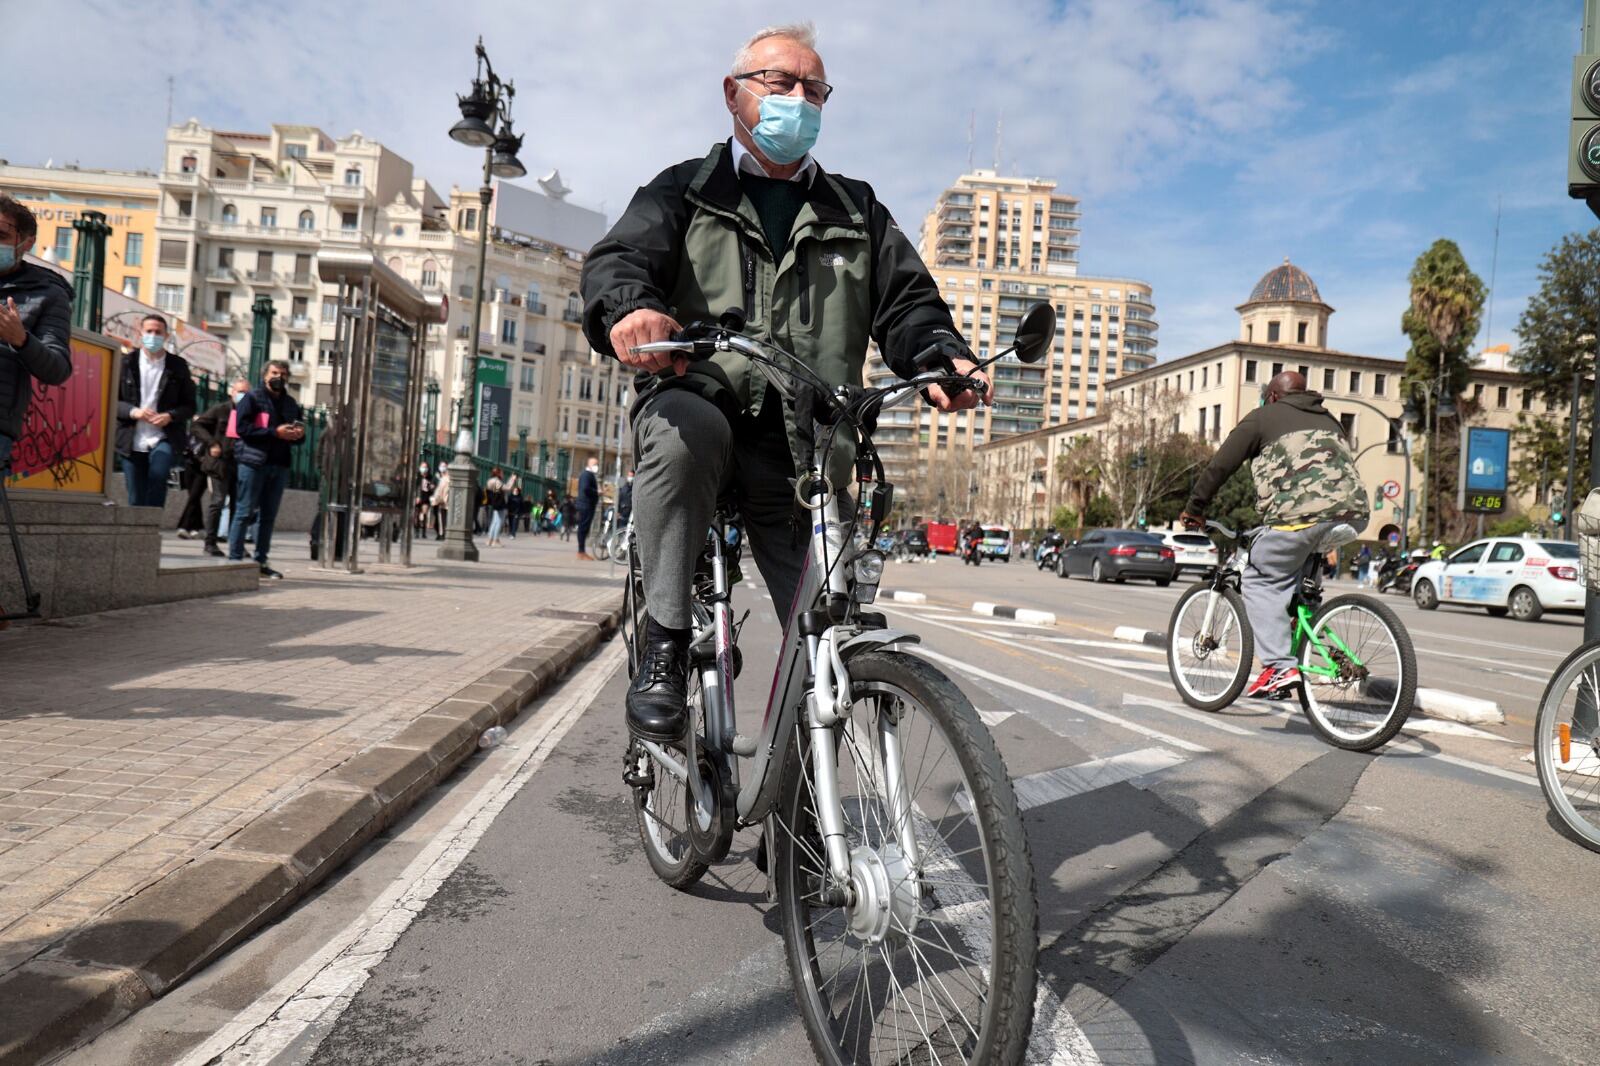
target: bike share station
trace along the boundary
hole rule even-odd
[[[368,251],[324,248],[317,256],[320,279],[338,287],[331,413],[316,459],[321,478],[319,514],[313,536],[314,569],[360,573],[363,537],[372,539],[377,565],[411,567],[412,540],[410,502],[415,496],[420,438],[425,336],[428,326],[445,322],[449,307],[444,297],[422,293]]]

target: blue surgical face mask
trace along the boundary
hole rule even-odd
[[[14,268],[18,260],[18,251],[15,245],[0,244],[0,273],[7,272]]]
[[[141,335],[141,343],[145,351],[151,353],[160,352],[165,346],[166,340],[165,335],[148,332]]]
[[[756,146],[770,161],[785,166],[800,160],[813,148],[820,132],[821,109],[800,97],[770,94],[760,97],[760,119],[754,128],[745,127]],[[741,83],[740,87],[747,92],[752,92]]]

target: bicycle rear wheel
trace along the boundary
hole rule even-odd
[[[1550,808],[1579,841],[1592,850],[1600,851],[1600,722],[1600,643],[1590,643],[1577,648],[1555,671],[1542,696],[1536,719],[1534,755],[1540,784]]]
[[[1208,711],[1220,710],[1234,701],[1246,683],[1254,652],[1253,634],[1240,595],[1231,589],[1215,590],[1210,584],[1194,585],[1182,595],[1175,606],[1168,626],[1167,661],[1173,682],[1183,700],[1191,706]],[[1205,618],[1211,597],[1216,596],[1208,629]]]
[[[650,784],[634,786],[636,819],[641,842],[650,866],[660,879],[673,888],[686,889],[700,880],[710,866],[697,855],[690,821],[694,816],[694,800],[688,784],[670,773],[635,742],[630,744],[628,755],[632,768],[641,775],[653,779]],[[696,728],[703,728],[703,691],[698,671],[691,670],[688,677],[687,704],[690,721]],[[688,762],[683,744],[666,744],[661,747],[682,765]]]
[[[826,1066],[872,1063],[1016,1064],[1027,1052],[1036,989],[1037,913],[1032,866],[1015,796],[994,742],[959,688],[927,663],[906,654],[879,651],[859,655],[849,662],[854,699],[852,714],[834,729],[839,787],[852,870],[850,903],[826,902],[826,862],[818,825],[813,762],[808,730],[798,724],[778,802],[774,866],[785,946],[799,1006],[814,1050]],[[921,858],[915,863],[900,850],[893,809],[904,811]],[[903,805],[891,801],[887,769],[898,749]]]
[[[1370,751],[1389,741],[1402,727],[1414,706],[1417,672],[1414,648],[1404,626],[1389,606],[1364,595],[1345,595],[1330,600],[1317,611],[1312,623],[1313,639],[1306,640],[1300,650],[1301,704],[1313,729],[1328,743],[1347,750]]]

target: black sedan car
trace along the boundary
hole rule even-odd
[[[1157,535],[1136,530],[1103,529],[1089,532],[1080,540],[1071,542],[1062,552],[1058,561],[1058,575],[1063,578],[1076,575],[1088,577],[1097,582],[1115,581],[1120,583],[1131,577],[1152,579],[1159,587],[1166,587],[1176,574],[1175,552]]]

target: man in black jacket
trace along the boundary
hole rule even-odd
[[[204,549],[206,554],[221,557],[226,554],[219,546],[221,514],[230,500],[236,502],[237,473],[233,439],[227,435],[229,423],[238,403],[249,390],[249,384],[243,377],[233,382],[227,395],[195,418],[191,424],[191,432],[200,446],[199,465],[209,484],[210,497],[207,505]]]
[[[1266,528],[1253,542],[1243,576],[1242,593],[1263,671],[1246,691],[1248,696],[1280,697],[1303,682],[1291,652],[1292,636],[1287,608],[1308,557],[1354,539],[1370,520],[1369,505],[1340,423],[1325,409],[1321,394],[1307,390],[1304,376],[1289,370],[1276,375],[1263,390],[1263,404],[1241,420],[1194,484],[1192,496],[1181,518],[1186,527],[1198,528],[1215,493],[1239,466],[1249,461],[1257,495],[1257,509]]]
[[[173,464],[183,456],[187,443],[187,425],[195,412],[196,392],[187,361],[166,350],[169,330],[165,317],[152,312],[141,320],[140,350],[123,355],[119,379],[116,449],[122,460],[129,506],[164,507],[168,475]]]
[[[11,451],[22,430],[31,399],[35,379],[47,385],[62,385],[71,375],[70,339],[72,288],[56,271],[24,261],[34,244],[37,232],[36,220],[28,207],[0,192],[0,479],[9,468]]]
[[[266,365],[262,385],[247,393],[237,404],[235,422],[238,435],[234,451],[237,464],[238,485],[229,538],[228,558],[232,561],[243,561],[245,535],[253,514],[260,516],[254,554],[262,577],[273,581],[283,576],[267,564],[276,515],[288,481],[292,447],[304,441],[303,411],[297,401],[286,392],[290,368],[286,360],[272,360]]]
[[[859,384],[868,341],[876,341],[891,369],[909,378],[914,356],[938,340],[960,341],[944,300],[914,250],[867,183],[824,171],[810,154],[831,89],[809,25],[764,30],[740,49],[721,87],[733,134],[703,157],[669,167],[639,191],[609,234],[591,251],[582,273],[583,327],[593,348],[639,370],[631,416],[637,465],[635,520],[648,607],[645,662],[627,696],[629,726],[638,737],[671,742],[682,733],[692,574],[720,491],[736,494],[754,557],[781,617],[786,617],[798,584],[806,545],[794,533],[793,479],[812,431],[806,411],[797,415],[741,356],[724,354],[690,367],[685,358],[637,354],[635,346],[671,338],[684,322],[713,321],[736,305],[748,316],[745,331],[792,351],[830,385]],[[953,400],[934,387],[928,397],[944,411],[974,406],[980,397],[969,391]],[[829,464],[836,487],[849,483],[850,448],[840,447]]]
[[[587,538],[600,502],[599,477],[599,461],[592,456],[579,476],[577,500],[577,559],[584,561],[593,561],[593,557],[586,550]]]

